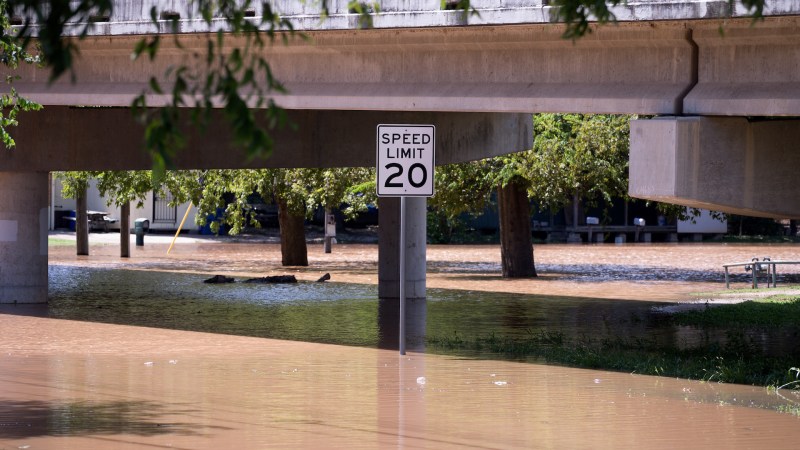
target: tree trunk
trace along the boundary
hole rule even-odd
[[[282,266],[308,266],[307,249],[305,237],[304,222],[305,216],[292,214],[285,202],[279,198],[275,198],[278,205],[278,214],[281,242]]]
[[[130,203],[126,203],[121,206],[120,231],[120,256],[124,258],[130,257]]]
[[[586,224],[586,212],[583,206],[581,197],[579,191],[576,191],[573,195],[571,208],[565,208],[565,218],[574,230],[578,227]],[[626,223],[627,221],[627,203],[626,205]]]
[[[573,196],[573,218],[572,223],[573,229],[576,229],[579,223],[579,199],[577,191]]]
[[[536,273],[534,264],[530,222],[530,205],[524,188],[515,182],[511,182],[504,187],[497,187],[500,224],[501,258],[502,262],[502,276],[508,278],[536,277]]]
[[[85,188],[79,192],[76,201],[76,237],[77,255],[89,255],[89,245],[88,236],[89,228],[87,210],[87,195]]]

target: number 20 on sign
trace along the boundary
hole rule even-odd
[[[377,195],[388,197],[429,197],[433,195],[434,187],[435,143],[435,125],[377,125]]]

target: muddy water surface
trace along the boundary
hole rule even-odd
[[[799,400],[787,392],[780,396],[760,388],[689,381],[523,363],[458,358],[412,352],[405,357],[378,348],[383,333],[376,296],[377,251],[374,245],[335,246],[331,256],[311,246],[309,268],[281,268],[278,246],[260,243],[229,244],[208,241],[179,244],[168,257],[165,243],[134,250],[131,260],[120,260],[116,245],[94,244],[90,257],[75,257],[73,247],[51,247],[51,299],[48,308],[19,306],[0,309],[0,448],[22,448],[420,448],[795,448],[800,434],[797,416],[781,413]],[[429,297],[424,324],[427,335],[459,333],[499,333],[518,335],[540,328],[576,333],[635,333],[649,330],[648,315],[655,305],[691,298],[688,293],[723,288],[721,264],[759,257],[796,259],[794,246],[661,245],[609,246],[536,246],[538,280],[499,279],[499,249],[489,246],[429,247]],[[200,280],[215,272],[242,277],[291,273],[308,282],[290,286],[204,285]],[[339,283],[311,283],[326,271]],[[741,288],[747,281],[743,272],[735,280]]]
[[[786,401],[762,389],[511,362],[472,360],[413,353],[401,357],[390,351],[31,317],[0,315],[0,449],[248,448],[664,448],[795,448],[800,434],[797,417],[755,407],[782,404]]]

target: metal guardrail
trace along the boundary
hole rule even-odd
[[[729,267],[745,267],[745,270],[752,272],[752,288],[758,289],[758,276],[765,273],[767,277],[767,288],[770,288],[770,277],[772,281],[772,287],[776,287],[776,265],[800,264],[800,261],[794,261],[772,260],[767,257],[759,261],[758,258],[753,258],[750,262],[722,264],[725,271],[726,290],[729,288]]]

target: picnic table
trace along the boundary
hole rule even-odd
[[[772,282],[772,287],[776,287],[776,269],[778,265],[800,264],[800,261],[772,260],[766,257],[760,261],[755,258],[748,262],[723,264],[725,275],[726,289],[729,289],[729,267],[743,267],[752,272],[752,288],[758,289],[758,276],[762,274],[767,276],[767,287],[770,288],[770,278]]]

